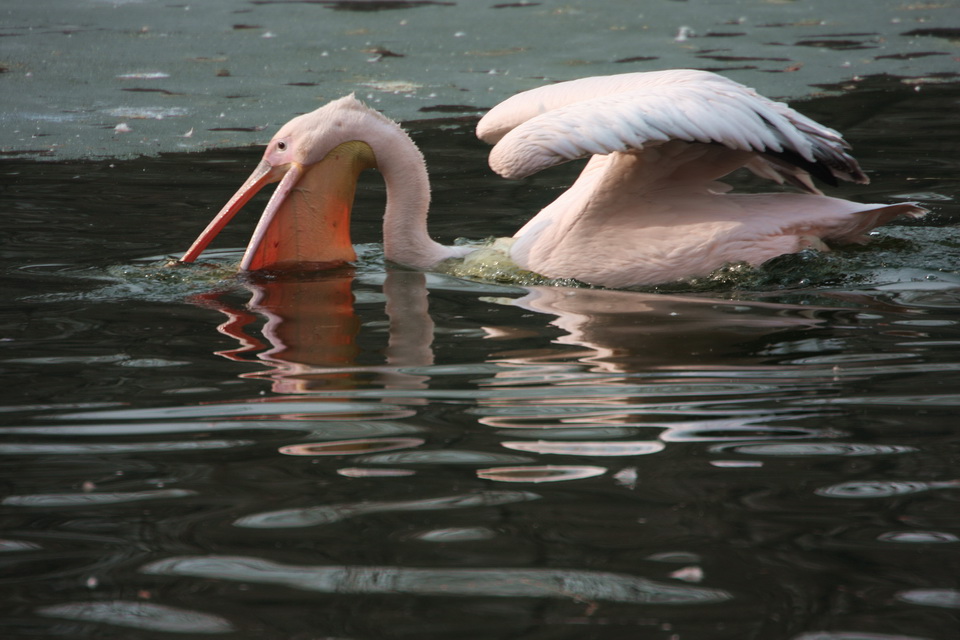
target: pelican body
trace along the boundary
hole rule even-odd
[[[546,86],[516,94],[489,111],[477,124],[477,136],[494,145],[488,160],[493,171],[506,178],[518,180],[560,163],[588,157],[585,168],[571,187],[519,229],[508,244],[511,259],[522,268],[550,278],[570,278],[591,284],[615,288],[663,283],[707,274],[727,263],[742,262],[758,265],[776,256],[835,243],[863,243],[869,230],[899,216],[918,217],[926,212],[915,204],[862,204],[823,195],[812,178],[834,185],[840,181],[869,182],[840,134],[730,79],[705,71],[671,70],[586,78]],[[425,270],[471,251],[466,247],[446,247],[432,240],[426,228],[430,194],[426,165],[416,145],[397,124],[349,95],[286,123],[269,143],[260,164],[180,260],[191,263],[254,192],[269,182],[281,181],[262,216],[241,262],[241,270],[299,268],[336,264],[355,259],[349,233],[349,218],[358,174],[365,168],[379,168],[386,183],[387,199],[383,225],[384,250],[387,260]],[[738,195],[718,179],[742,167],[797,191]]]

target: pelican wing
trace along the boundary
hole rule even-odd
[[[644,146],[674,140],[720,144],[732,149],[761,154],[749,167],[757,173],[781,182],[786,180],[812,191],[807,172],[834,184],[838,178],[862,183],[867,181],[840,134],[811,120],[782,103],[769,100],[748,87],[712,73],[691,69],[589,78],[542,87],[513,96],[490,111],[478,124],[477,133],[484,140],[496,143],[489,157],[490,167],[506,178],[522,178],[559,163],[593,155],[644,150]]]

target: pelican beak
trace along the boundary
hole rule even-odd
[[[265,158],[210,223],[179,261],[187,263],[193,262],[236,213],[266,184],[280,182],[263,212],[240,264],[240,270],[301,270],[330,267],[353,261],[357,258],[350,239],[349,224],[358,175],[364,169],[375,165],[372,151],[366,143],[348,142],[338,146],[317,163],[306,165],[295,162],[273,167]]]
[[[277,170],[265,160],[262,160],[254,171],[203,231],[193,243],[179,261],[183,263],[190,263],[194,262],[214,238],[246,203],[251,198],[265,185],[279,180],[284,175],[282,171]]]

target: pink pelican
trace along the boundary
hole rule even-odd
[[[613,288],[663,283],[706,274],[728,263],[743,262],[758,265],[774,257],[808,248],[826,249],[828,243],[863,243],[868,231],[898,216],[919,217],[926,211],[913,204],[862,204],[823,195],[814,185],[811,176],[833,185],[839,180],[869,182],[840,134],[734,81],[703,70],[672,70],[585,78],[524,91],[497,105],[478,122],[477,136],[494,145],[488,163],[502,177],[517,179],[570,160],[590,158],[575,184],[523,226],[506,244],[510,258],[520,267],[550,278],[569,278]],[[348,262],[356,259],[349,236],[349,219],[358,173],[366,168],[378,167],[386,183],[387,199],[382,227],[386,259],[425,271],[470,252],[470,247],[447,247],[431,239],[426,228],[431,189],[423,157],[409,136],[394,122],[349,95],[286,123],[269,143],[258,167],[180,260],[191,263],[244,203],[265,184],[280,181],[258,224],[240,265],[242,270],[277,269]],[[794,186],[800,191],[738,195],[717,179],[743,167],[764,178]]]

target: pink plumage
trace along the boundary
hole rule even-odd
[[[517,94],[493,108],[477,125],[477,136],[493,144],[489,166],[506,178],[521,178],[568,160],[591,158],[574,185],[516,232],[510,255],[521,267],[549,277],[565,277],[610,287],[657,284],[709,273],[727,263],[741,261],[758,265],[773,257],[810,247],[825,248],[825,243],[861,243],[869,230],[898,216],[917,217],[926,212],[915,204],[862,204],[824,196],[813,184],[811,174],[834,185],[837,180],[868,182],[840,134],[723,76],[697,70],[672,70],[588,78],[555,84]],[[764,178],[794,185],[805,193],[735,194],[718,179],[743,166]]]
[[[567,278],[609,287],[659,284],[707,274],[731,261],[760,264],[776,256],[834,242],[864,242],[867,231],[898,216],[917,217],[926,212],[915,204],[861,204],[825,196],[813,185],[813,177],[834,185],[838,180],[868,182],[840,134],[723,76],[696,70],[672,70],[588,78],[555,84],[517,94],[492,109],[477,125],[477,135],[493,144],[489,165],[506,178],[522,178],[565,161],[590,158],[575,184],[523,226],[505,246],[516,265],[550,278]],[[422,154],[400,126],[349,95],[287,122],[271,140],[258,167],[181,259],[191,263],[254,192],[270,182],[279,182],[242,260],[241,269],[304,269],[349,262],[355,258],[349,235],[349,217],[358,173],[365,168],[377,167],[386,182],[387,200],[382,229],[386,259],[420,269],[432,269],[445,260],[463,257],[471,248],[438,245],[428,234],[429,182]],[[801,192],[738,195],[718,179],[741,167]]]

